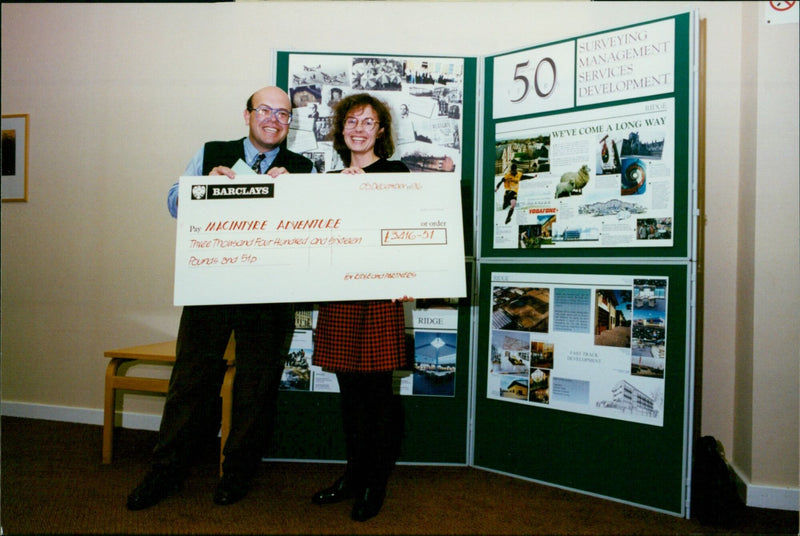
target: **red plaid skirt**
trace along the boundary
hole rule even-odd
[[[378,372],[404,368],[407,364],[405,345],[403,303],[386,300],[373,301],[329,302],[320,304],[314,341],[313,364],[335,372]]]

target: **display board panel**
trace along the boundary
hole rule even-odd
[[[691,160],[693,142],[691,24],[690,14],[680,15],[550,43],[485,58],[486,105],[483,116],[483,156],[481,190],[480,258],[599,257],[649,257],[688,258],[691,253],[693,164]]]
[[[299,52],[277,51],[276,84],[286,90],[292,102],[293,118],[286,147],[312,159],[319,173],[339,169],[343,166],[332,146],[331,132],[333,108],[340,98],[353,93],[368,92],[387,104],[392,112],[395,153],[392,158],[403,161],[413,172],[455,172],[461,178],[461,187],[467,287],[471,288],[475,266],[469,259],[473,254],[475,209],[474,201],[477,58],[327,52]],[[396,372],[397,390],[403,394],[406,423],[401,461],[467,464],[471,295],[457,302],[457,329],[442,326],[450,322],[434,312],[438,304],[420,304],[420,308],[407,307],[407,340],[415,358],[414,371]],[[297,330],[295,354],[284,375],[284,390],[280,393],[275,442],[271,458],[337,460],[345,459],[336,377],[313,367],[313,348],[308,368],[309,390],[286,388],[297,376],[298,352],[313,341],[313,335]],[[455,340],[455,365],[451,367],[452,347]]]
[[[474,449],[474,465],[556,485],[601,495],[677,514],[684,513],[688,401],[687,376],[689,369],[689,269],[684,263],[661,264],[628,262],[609,264],[481,263],[479,270],[479,297]],[[617,323],[613,334],[607,328],[614,323],[606,316],[614,302],[629,315],[611,313]],[[630,292],[627,300],[614,298],[614,290]]]
[[[405,432],[400,461],[422,463],[467,464],[469,379],[471,300],[469,296],[458,300],[420,300],[407,304],[406,338],[409,354],[415,355],[411,370],[395,372],[395,389],[401,396],[406,419]],[[310,303],[296,315],[297,327],[282,381],[274,437],[268,450],[268,457],[275,459],[314,460],[344,460],[345,456],[338,389],[335,376],[313,365],[314,306]],[[472,288],[474,263],[465,263],[468,290]]]

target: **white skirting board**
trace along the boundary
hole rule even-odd
[[[3,401],[0,405],[0,414],[6,416],[87,424],[103,426],[103,409],[95,409],[45,405],[29,403],[7,402]],[[161,419],[161,415],[131,413],[124,411],[119,419],[121,413],[117,413],[116,418],[117,425],[130,429],[158,431]]]
[[[29,403],[7,402],[3,401],[0,405],[0,414],[5,416],[88,424],[102,426],[103,422],[103,410],[96,409],[53,406]],[[754,485],[747,482],[734,466],[734,470],[740,489],[746,498],[746,505],[752,507],[796,511],[800,510],[800,488],[776,487]],[[161,415],[143,414],[137,414],[122,412],[121,427],[133,429],[158,431]]]
[[[796,488],[767,486],[757,485],[748,483],[739,470],[732,464],[730,464],[733,470],[740,496],[744,498],[747,506],[757,508],[764,508],[795,511],[800,511],[800,489]]]

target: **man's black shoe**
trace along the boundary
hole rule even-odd
[[[319,491],[313,495],[311,499],[313,503],[321,505],[337,503],[355,496],[355,492],[350,487],[346,478],[341,476],[332,486]]]
[[[224,473],[214,492],[213,500],[216,505],[230,505],[236,503],[246,496],[250,488],[252,480],[249,476],[234,472],[232,473]]]
[[[377,515],[382,507],[386,493],[384,488],[380,487],[367,487],[363,494],[358,497],[351,513],[351,518],[356,521],[365,521]]]
[[[140,484],[129,494],[127,501],[127,508],[134,511],[147,508],[156,504],[171,494],[181,489],[183,480],[176,472],[166,468],[153,468],[147,474]]]

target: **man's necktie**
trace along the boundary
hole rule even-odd
[[[253,172],[254,170],[257,174],[261,173],[260,169],[261,163],[264,160],[265,156],[263,153],[259,153],[254,162],[252,166]]]

